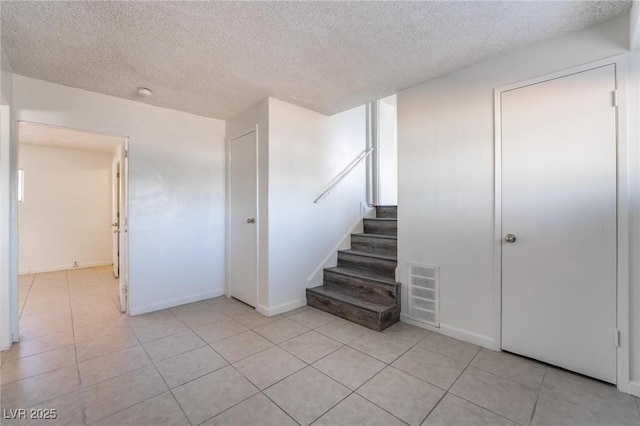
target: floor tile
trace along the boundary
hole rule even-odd
[[[425,337],[418,345],[419,346],[424,347],[432,351],[466,363],[469,363],[476,355],[480,351],[480,347],[476,345],[456,339],[434,332]]]
[[[22,426],[34,426],[46,424],[47,426],[52,425],[76,426],[83,424],[83,412],[84,404],[82,396],[80,392],[76,391],[41,403],[28,408],[37,410],[40,409],[47,410],[56,409],[56,418],[48,420],[38,419],[34,419],[30,421],[10,422],[5,423],[4,418],[2,421],[2,426],[7,426],[15,424]]]
[[[362,352],[380,360],[386,363],[391,363],[414,345],[406,340],[391,336],[388,336],[381,333],[370,332],[349,343],[350,346]]]
[[[306,310],[310,309],[311,307],[307,305],[303,305],[305,306],[300,307],[284,313],[281,315],[288,317],[297,314]]]
[[[52,334],[47,336],[30,339],[26,339],[18,343],[14,344],[10,350],[6,351],[5,363],[7,361],[34,355],[56,349],[72,345],[74,344],[73,332],[68,331]]]
[[[120,319],[116,320],[112,320],[102,321],[86,325],[79,326],[74,323],[74,335],[76,344],[89,340],[116,333],[123,330],[130,330],[126,320]]]
[[[26,408],[47,400],[72,392],[78,389],[80,385],[77,369],[75,365],[73,365],[16,382],[2,386],[1,390],[2,396],[2,408]]]
[[[153,366],[148,366],[122,375],[83,389],[82,394],[85,406],[86,423],[91,423],[163,393],[168,390],[162,379]]]
[[[400,426],[405,425],[405,423],[368,401],[356,394],[352,394],[313,423],[314,426],[362,425],[373,426]]]
[[[254,331],[276,344],[278,344],[297,336],[309,330],[308,328],[296,322],[285,318],[283,318],[263,326],[254,329]]]
[[[232,319],[225,319],[217,322],[198,326],[193,329],[198,335],[208,343],[214,343],[218,341],[226,339],[249,330],[247,327]]]
[[[189,311],[182,311],[174,312],[175,316],[188,326],[192,328],[201,325],[213,323],[231,318],[222,312],[214,310],[211,306],[207,304],[207,308],[193,309]]]
[[[174,389],[173,393],[192,424],[198,424],[218,414],[255,394],[259,391],[232,367],[228,366]]]
[[[37,324],[30,326],[24,326],[20,323],[20,330],[21,340],[26,340],[40,337],[49,336],[49,335],[67,331],[72,331],[72,322],[71,318],[62,318],[64,319],[55,320],[48,322],[45,324]]]
[[[552,394],[546,393],[542,393],[538,400],[531,425],[538,426],[575,425],[602,426],[610,426],[614,425],[619,426],[635,426],[640,424],[640,420],[639,415],[631,416],[620,413],[603,412],[596,410],[592,410],[584,406],[573,404],[567,401],[557,398]]]
[[[76,352],[73,346],[66,347],[19,359],[3,363],[0,373],[2,385],[14,382],[71,365],[75,366],[76,362]]]
[[[357,389],[386,366],[386,364],[347,346],[345,346],[313,364],[314,367],[340,383],[353,390]]]
[[[252,331],[248,331],[235,336],[212,344],[211,346],[230,363],[233,363],[273,346],[273,344],[256,333]]]
[[[126,349],[78,363],[83,388],[99,382],[143,367],[151,363],[149,358],[142,347],[138,346]]]
[[[247,378],[257,387],[262,390],[268,387],[299,370],[305,367],[306,364],[282,349],[276,346],[242,360],[233,365],[241,374]]]
[[[639,415],[634,397],[620,392],[612,385],[607,384],[552,367],[548,367],[546,372],[540,396],[544,396],[553,399],[559,399],[585,408],[591,412],[608,415],[610,419],[617,419],[623,424],[628,419],[632,419]]]
[[[235,316],[233,318],[245,326],[251,329],[257,328],[273,322],[282,318],[281,316],[268,317],[261,314],[256,311],[246,313]]]
[[[77,344],[78,358],[79,362],[85,361],[94,358],[138,345],[139,343],[137,337],[128,329],[117,329],[114,333],[102,336],[91,340],[87,340]]]
[[[264,391],[266,395],[299,423],[304,426],[308,425],[314,421],[323,414],[351,393],[348,389],[311,367],[307,367]]]
[[[339,318],[328,313],[314,308],[310,308],[294,315],[289,316],[288,318],[297,322],[309,328],[314,329],[316,328],[334,321]]]
[[[203,426],[253,426],[257,425],[264,426],[297,426],[297,423],[293,420],[275,404],[262,394],[260,393],[229,409],[203,424]]]
[[[537,398],[537,389],[529,387],[470,366],[469,366],[449,391],[453,394],[483,407],[520,424],[528,424]]]
[[[181,332],[189,330],[187,326],[175,317],[171,315],[171,317],[145,324],[132,323],[130,326],[141,342],[148,342]]]
[[[170,388],[178,386],[229,365],[221,356],[208,346],[205,346],[200,348],[172,357],[156,363],[156,367]]]
[[[518,424],[476,405],[448,393],[431,413],[422,425],[425,426],[447,426],[462,425],[485,426],[516,426]]]
[[[205,301],[221,312],[230,316],[235,316],[248,313],[255,312],[255,309],[247,305],[232,298],[228,298],[223,296]]]
[[[342,344],[314,331],[310,331],[278,345],[305,362],[310,364],[331,353],[343,346]]]
[[[121,313],[116,310],[112,311],[95,313],[86,314],[82,315],[74,316],[73,319],[74,328],[90,325],[98,322],[109,321],[115,321],[126,317]]]
[[[189,422],[171,393],[167,392],[140,403],[101,420],[93,424],[96,426],[139,426],[150,425],[183,426],[190,426]]]
[[[187,330],[176,334],[142,344],[153,362],[156,362],[206,345],[206,343],[191,330]]]
[[[404,421],[413,426],[420,425],[427,415],[443,396],[445,392],[425,382],[392,367],[387,367],[356,392],[360,395]]]
[[[521,357],[504,352],[498,352],[486,349],[482,349],[470,364],[476,367],[488,371],[497,375],[520,383],[529,386],[539,388],[542,384],[546,368],[543,364]]]
[[[339,319],[319,327],[315,330],[322,334],[342,343],[347,344],[369,332],[370,330],[362,326],[343,319]]]
[[[391,365],[430,383],[446,390],[451,386],[460,375],[466,367],[465,363],[453,359],[430,351],[420,347],[414,347],[402,356]]]
[[[402,338],[411,342],[415,344],[416,343],[431,333],[431,331],[403,322],[397,322],[397,323],[389,327],[382,332],[384,334]]]

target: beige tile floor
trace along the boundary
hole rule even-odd
[[[117,284],[108,268],[91,268],[20,277],[22,342],[2,354],[1,390],[2,408],[57,409],[56,421],[37,421],[33,424],[160,425],[341,425],[640,425],[640,404],[636,398],[620,393],[613,387],[513,355],[498,353],[402,323],[379,334],[311,308],[303,308],[268,319],[238,301],[221,297],[136,317],[121,316],[117,308]],[[2,419],[2,424],[27,424],[31,422]]]

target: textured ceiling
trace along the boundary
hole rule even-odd
[[[631,1],[443,2],[97,2],[8,2],[1,4],[2,43],[15,73],[31,77],[129,99],[142,100],[134,93],[139,85],[153,89],[154,95],[143,102],[220,119],[230,118],[268,95],[327,114],[333,114],[391,94],[421,82],[516,48],[596,24],[628,12]]]
[[[123,142],[123,138],[104,134],[92,133],[63,128],[54,127],[31,123],[21,122],[19,126],[19,140],[21,144],[37,145],[60,148],[73,149],[111,153]]]

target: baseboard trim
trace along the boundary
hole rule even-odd
[[[629,394],[640,398],[640,381],[632,381],[630,382],[629,383]]]
[[[82,263],[79,267],[75,268],[71,265],[68,264],[62,265],[43,267],[35,267],[19,269],[19,275],[33,274],[51,272],[61,271],[66,270],[81,269],[93,267],[108,266],[113,264],[111,260],[106,261],[99,261]]]
[[[270,308],[260,305],[256,306],[256,310],[263,315],[269,317],[284,313],[303,306],[307,304],[306,298],[289,302]]]
[[[405,313],[401,313],[401,321],[438,333],[483,347],[489,349],[494,350],[495,340],[488,336],[444,324],[440,324],[440,327],[435,327],[413,320],[409,319]]]
[[[134,316],[152,312],[181,305],[224,295],[224,287],[210,292],[202,293],[187,297],[175,299],[158,303],[150,304],[139,307],[130,307],[129,311],[129,315]]]

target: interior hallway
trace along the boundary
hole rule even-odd
[[[125,317],[117,309],[117,283],[108,267],[55,272],[21,277],[20,289],[22,342],[2,354],[1,388],[2,408],[55,408],[59,417],[54,421],[33,421],[37,424],[162,425],[236,425],[247,424],[274,425],[405,425],[640,425],[640,404],[637,398],[618,392],[614,387],[506,353],[498,353],[399,322],[380,334],[309,307],[269,318],[234,300],[221,297],[135,317]],[[2,419],[2,425],[32,423]]]

